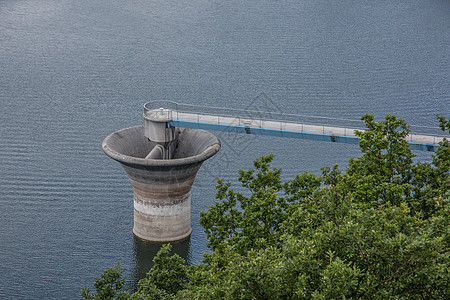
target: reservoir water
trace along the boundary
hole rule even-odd
[[[111,131],[142,124],[143,103],[159,99],[191,104],[356,119],[367,113],[374,113],[378,120],[388,113],[404,117],[410,124],[436,126],[435,115],[450,113],[450,0],[403,0],[395,1],[373,0],[253,0],[243,1],[193,0],[189,1],[49,0],[0,0],[0,299],[78,299],[81,288],[93,285],[93,278],[119,261],[127,270],[125,275],[131,288],[147,271],[159,246],[136,241],[131,232],[133,224],[133,193],[125,172],[101,150],[101,142]],[[175,245],[174,249],[191,263],[198,263],[207,249],[205,235],[198,223],[199,213],[215,202],[215,176],[224,177],[236,184],[237,170],[251,167],[251,162],[260,155],[278,154],[272,166],[283,168],[286,179],[305,171],[320,173],[320,167],[338,164],[344,169],[348,158],[359,154],[358,148],[352,145],[226,133],[217,133],[222,142],[221,152],[205,163],[199,173],[193,187],[192,220],[193,233],[189,241]],[[418,160],[430,162],[430,153],[418,153]]]

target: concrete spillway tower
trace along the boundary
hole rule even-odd
[[[191,188],[198,170],[204,161],[218,152],[220,148],[220,142],[216,136],[205,130],[170,127],[168,123],[171,119],[172,110],[152,107],[152,103],[147,103],[144,108],[144,126],[137,126],[116,131],[105,138],[102,144],[103,149],[106,154],[120,163],[128,175],[134,191],[134,225],[133,232],[137,237],[147,241],[166,242],[182,240],[190,236],[192,229],[190,224],[191,204]]]

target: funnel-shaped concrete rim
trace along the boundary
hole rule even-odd
[[[212,145],[203,150],[200,154],[195,155],[183,158],[177,158],[166,160],[140,158],[122,154],[112,149],[110,146],[115,138],[126,135],[126,131],[138,128],[144,126],[135,126],[133,127],[125,128],[112,133],[105,138],[102,143],[102,148],[106,155],[121,163],[147,167],[171,167],[180,166],[199,163],[204,161],[216,154],[220,150],[221,144],[218,138],[210,132],[198,129],[190,129],[193,130],[197,130],[206,134],[211,141]]]

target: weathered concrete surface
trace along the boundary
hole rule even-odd
[[[116,131],[104,139],[102,146],[106,154],[120,163],[128,175],[134,191],[134,224],[133,233],[138,237],[147,241],[166,242],[182,240],[190,236],[192,231],[190,223],[191,197],[190,191],[196,175],[203,162],[218,152],[220,148],[220,142],[217,137],[209,132],[203,130],[184,128],[176,128],[175,133],[176,138],[170,146],[172,160],[144,159],[156,144],[148,141],[144,134],[144,126],[137,126]]]

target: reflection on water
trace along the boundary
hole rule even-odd
[[[138,238],[134,236],[134,245],[133,249],[135,261],[134,267],[132,272],[132,276],[129,289],[130,287],[134,292],[137,288],[137,286],[140,279],[145,277],[146,274],[150,269],[153,265],[153,259],[163,244],[164,243],[158,243],[145,241]],[[189,238],[179,242],[172,242],[172,254],[177,254],[185,260],[188,265],[191,264],[191,239]]]

